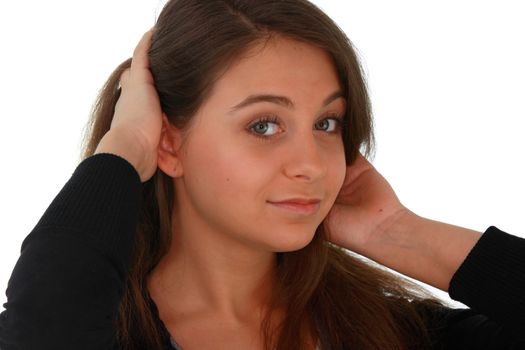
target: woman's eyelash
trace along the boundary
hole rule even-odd
[[[260,118],[251,124],[250,127],[252,127],[259,124],[270,123],[279,124],[279,119],[275,116],[265,116]]]

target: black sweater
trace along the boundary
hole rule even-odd
[[[12,273],[6,293],[5,311],[0,314],[0,350],[67,349],[116,349],[114,322],[125,285],[141,198],[141,184],[138,174],[126,160],[110,154],[100,154],[88,158],[79,165],[71,178],[57,196],[22,245],[21,255]],[[447,349],[525,349],[525,240],[505,233],[494,227],[489,227],[455,274],[450,284],[449,293],[452,298],[468,305],[471,309],[445,309],[444,331],[436,334],[438,346]]]

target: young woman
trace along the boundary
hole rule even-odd
[[[305,0],[173,0],[165,6],[154,28],[143,36],[131,58],[116,69],[99,95],[87,140],[85,158],[26,240],[8,287],[6,309],[0,316],[0,348],[5,349],[420,349],[444,348],[509,349],[524,347],[525,302],[521,288],[525,275],[525,241],[492,227],[481,233],[419,217],[402,205],[387,182],[361,154],[371,150],[373,139],[368,97],[358,61],[346,36],[318,9]],[[405,280],[363,262],[349,250],[439,288],[473,309],[451,310]]]

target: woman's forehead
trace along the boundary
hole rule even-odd
[[[225,95],[247,95],[270,94],[290,96],[292,100],[299,97],[311,97],[322,96],[324,98],[340,89],[338,75],[331,56],[324,50],[311,44],[306,43],[286,38],[276,37],[252,47],[226,70],[215,83],[214,92]]]

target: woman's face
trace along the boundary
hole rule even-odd
[[[329,212],[342,185],[346,169],[343,143],[339,122],[345,114],[345,103],[334,66],[330,58],[323,50],[307,44],[275,37],[265,45],[257,46],[222,75],[215,85],[212,93],[196,114],[180,155],[183,174],[175,182],[179,215],[175,220],[180,220],[183,229],[193,231],[192,234],[207,234],[219,239],[268,251],[279,252],[298,250],[310,242],[318,226]],[[283,201],[296,202],[300,199],[314,202],[308,206],[290,203],[274,204]]]

